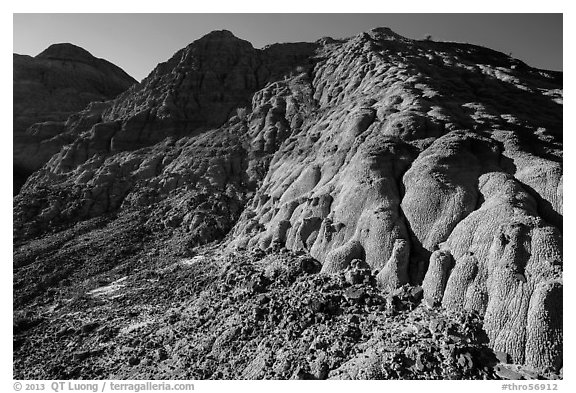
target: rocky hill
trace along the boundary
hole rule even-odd
[[[227,31],[214,31],[181,50],[142,81],[109,102],[94,103],[69,117],[59,132],[68,142],[33,174],[14,201],[15,375],[38,378],[161,378],[509,378],[555,376],[562,367],[562,73],[534,69],[507,55],[474,45],[412,40],[400,36],[385,27],[345,39],[324,38],[314,43],[275,44],[259,50]],[[30,354],[37,340],[43,340],[42,351]]]
[[[71,44],[53,44],[35,57],[13,54],[13,61],[14,169],[14,181],[15,193],[19,190],[29,174],[38,169],[54,154],[71,140],[60,135],[66,127],[65,122],[70,115],[83,109],[92,101],[105,101],[115,97],[137,82],[118,67],[105,60],[96,58],[84,49]]]

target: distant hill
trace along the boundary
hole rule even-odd
[[[118,67],[105,60],[94,57],[87,51],[73,44],[63,43],[52,45],[35,57],[13,54],[13,80],[14,98],[13,102],[14,128],[14,187],[17,192],[29,174],[38,169],[54,154],[58,151],[66,140],[59,139],[59,133],[64,127],[64,122],[70,115],[83,109],[92,101],[104,101],[115,97],[137,82]],[[41,133],[37,130],[26,131],[33,124],[46,122]]]

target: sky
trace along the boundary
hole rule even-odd
[[[397,33],[409,38],[420,39],[429,34],[436,40],[466,42],[481,45],[507,53],[535,67],[554,70],[562,70],[562,14],[91,14],[13,14],[14,31],[13,53],[35,56],[53,43],[69,42],[82,47],[97,57],[103,58],[119,66],[136,79],[141,80],[150,73],[157,64],[170,58],[175,52],[211,31],[221,29],[231,30],[237,37],[250,41],[256,49],[277,42],[313,41],[326,36],[340,38],[352,36],[375,27],[389,27]]]

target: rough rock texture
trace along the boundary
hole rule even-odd
[[[542,379],[553,375],[510,364],[488,348],[480,317],[473,312],[432,309],[417,304],[409,286],[401,287],[390,300],[376,287],[374,279],[352,285],[339,275],[318,274],[318,262],[309,257],[286,251],[272,254],[245,251],[222,254],[216,247],[197,249],[203,253],[184,259],[165,252],[165,245],[145,235],[147,242],[122,264],[105,270],[106,258],[97,253],[92,259],[93,269],[102,269],[102,275],[90,278],[82,268],[67,274],[75,283],[37,297],[38,301],[53,304],[41,313],[18,311],[14,321],[15,375],[18,379],[80,379],[476,379]],[[103,227],[91,238],[51,239],[92,252],[107,240],[122,252],[130,231],[123,231],[122,241],[114,240],[119,228]],[[60,266],[67,253],[61,248],[45,260]]]
[[[15,192],[17,192],[29,174],[38,169],[66,144],[72,141],[72,137],[61,135],[66,129],[66,120],[70,115],[83,109],[91,102],[111,100],[137,82],[118,67],[105,60],[96,58],[84,49],[71,44],[54,44],[35,57],[13,54],[13,92],[14,178]]]
[[[453,265],[453,258],[449,252],[437,250],[431,255],[428,269],[422,285],[425,294],[424,298],[429,304],[436,305],[440,304],[442,302],[449,275]],[[455,275],[455,277],[460,277],[460,275]],[[457,309],[458,307],[454,307],[452,308]],[[459,307],[461,309],[464,307]]]
[[[92,105],[68,119],[64,133],[72,140],[31,177],[14,202],[15,253],[53,232],[74,230],[87,220],[102,219],[112,223],[137,216],[142,229],[189,251],[200,245],[224,239],[225,251],[256,249],[273,253],[283,249],[306,253],[322,264],[323,275],[337,274],[358,286],[372,269],[378,290],[393,293],[407,285],[423,285],[411,295],[450,313],[465,311],[479,315],[491,347],[509,355],[513,362],[541,369],[548,367],[557,371],[562,365],[562,168],[562,74],[532,68],[503,54],[473,45],[409,40],[381,27],[345,40],[322,39],[314,43],[279,44],[259,49],[225,31],[213,32],[191,44],[157,67],[145,80],[112,101]],[[265,376],[267,350],[261,348],[243,377],[258,378]],[[262,288],[277,269],[273,267],[250,285]],[[38,266],[39,260],[24,258],[23,266]],[[351,300],[364,297],[355,289],[347,294]],[[15,269],[16,281],[31,270]],[[228,332],[218,344],[227,346]]]
[[[409,280],[408,271],[410,250],[407,241],[403,239],[396,239],[392,251],[390,258],[376,277],[377,281],[382,288],[387,291],[392,291],[406,284]]]
[[[360,241],[352,240],[347,243],[333,250],[327,255],[322,268],[322,272],[327,273],[335,273],[346,269],[354,259],[364,259],[364,250],[362,247]]]

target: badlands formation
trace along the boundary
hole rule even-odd
[[[260,49],[226,31],[215,31],[194,42],[157,67],[139,84],[120,70],[74,47],[52,47],[34,59],[15,56],[15,166],[31,174],[14,200],[14,372],[16,378],[431,378],[557,378],[562,375],[562,98],[562,73],[536,69],[502,53],[468,44],[406,39],[384,27],[344,39],[323,38],[315,42],[275,44]],[[58,62],[68,72],[77,68],[78,83],[51,99],[47,92],[60,90],[21,82],[25,67],[35,62]],[[79,63],[62,60],[71,54]]]
[[[83,49],[71,44],[54,44],[35,57],[13,54],[13,119],[14,151],[13,156],[15,193],[19,190],[28,175],[42,167],[52,155],[58,152],[62,146],[72,142],[61,135],[66,126],[66,121],[69,116],[85,108],[89,103],[110,100],[137,82],[119,68],[105,60],[96,58]]]

